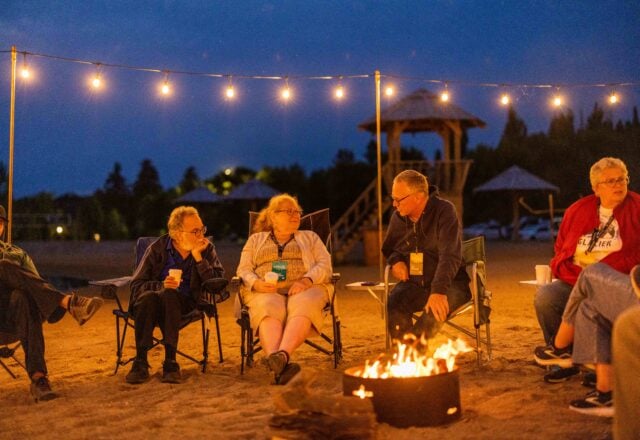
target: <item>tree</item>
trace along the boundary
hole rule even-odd
[[[182,179],[179,184],[178,189],[179,189],[178,193],[183,194],[187,193],[201,186],[201,182],[195,168],[196,167],[191,166],[186,169]]]
[[[510,106],[508,111],[507,120],[504,130],[498,145],[498,148],[505,151],[514,150],[521,146],[527,135],[527,128],[525,122],[519,118],[514,108]]]
[[[162,187],[159,179],[159,175],[156,169],[150,159],[144,159],[141,163],[141,167],[136,180],[133,185],[133,195],[135,199],[140,199],[148,195],[159,195],[162,191]]]

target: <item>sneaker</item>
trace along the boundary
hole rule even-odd
[[[165,360],[163,364],[163,372],[161,382],[166,383],[178,384],[182,382],[182,378],[179,364],[174,360]]]
[[[267,365],[269,369],[273,372],[276,377],[280,375],[288,364],[289,356],[285,351],[281,350],[269,355],[266,359]]]
[[[42,401],[46,401],[51,400],[57,397],[57,394],[52,391],[50,384],[46,376],[42,376],[37,379],[33,380],[30,386],[30,391],[36,402]]]
[[[547,366],[556,365],[563,368],[569,368],[573,366],[572,357],[572,348],[571,346],[561,349],[556,348],[553,344],[548,344],[550,345],[537,347],[534,352],[534,357],[537,364],[543,366]]]
[[[630,277],[632,286],[635,293],[638,297],[640,300],[640,265],[636,265],[631,271],[630,273]]]
[[[612,392],[601,392],[597,390],[593,390],[586,395],[584,399],[575,400],[571,402],[569,408],[574,411],[589,415],[592,415],[604,417],[613,417],[614,413],[613,401],[612,396]]]
[[[575,375],[579,374],[580,370],[576,366],[568,368],[562,368],[555,366],[551,366],[549,372],[544,375],[544,381],[548,383],[560,383],[566,381],[571,377]]]
[[[275,381],[276,385],[284,385],[288,383],[292,379],[301,371],[300,365],[296,363],[288,363],[280,374],[276,376]]]
[[[133,363],[132,367],[129,373],[127,374],[125,379],[127,383],[132,384],[140,384],[146,382],[149,378],[149,364],[145,361],[136,359]]]
[[[91,298],[81,296],[73,292],[69,301],[68,311],[75,320],[81,325],[87,322],[97,311],[103,305],[103,299],[95,297]]]

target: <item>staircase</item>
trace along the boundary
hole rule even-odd
[[[382,212],[383,216],[392,206],[390,198],[393,177],[402,170],[413,169],[428,176],[430,184],[438,186],[441,197],[452,201],[457,207],[459,216],[462,216],[462,193],[472,160],[461,160],[459,161],[402,161],[385,164],[382,168]],[[355,245],[363,239],[363,230],[377,227],[377,196],[376,185],[377,179],[374,179],[347,210],[332,226],[332,253],[337,264],[341,263],[353,249]]]

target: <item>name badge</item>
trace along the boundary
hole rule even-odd
[[[284,281],[286,280],[287,270],[287,261],[283,261],[279,260],[278,261],[274,261],[272,264],[272,271],[278,274],[279,276],[278,281]]]
[[[413,252],[410,255],[410,261],[409,274],[412,275],[423,276],[423,253]]]

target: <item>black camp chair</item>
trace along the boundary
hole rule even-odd
[[[336,288],[340,277],[340,273],[333,273],[331,279],[334,288],[324,309],[325,316],[330,315],[332,323],[332,332],[331,337],[323,332],[319,336],[321,340],[317,341],[309,339],[305,340],[306,344],[323,353],[332,357],[335,369],[342,358],[342,348],[340,322],[336,307]],[[262,349],[259,338],[255,336],[255,329],[251,328],[249,316],[249,308],[244,302],[239,287],[241,280],[235,276],[232,281],[233,286],[237,293],[237,297],[240,307],[240,315],[237,321],[241,328],[241,374],[243,374],[245,365],[250,367],[254,365],[254,355]],[[329,209],[324,209],[302,216],[299,230],[312,230],[322,239],[329,252],[332,253],[331,236],[331,228],[329,214]],[[251,231],[259,213],[250,212],[249,231]]]
[[[226,279],[220,278],[203,281],[203,298],[200,298],[197,308],[181,318],[180,330],[192,323],[201,322],[203,351],[200,359],[178,350],[177,354],[200,365],[203,373],[207,370],[208,354],[210,330],[209,326],[211,317],[215,320],[216,332],[218,344],[220,363],[224,362],[220,334],[218,310],[216,303],[226,300],[230,295],[225,289],[228,283]],[[130,283],[132,276],[128,276],[119,278],[89,282],[90,284],[102,287],[102,296],[106,299],[116,300],[117,308],[113,310],[116,327],[116,342],[117,356],[114,376],[117,372],[119,367],[127,364],[135,360],[135,355],[123,361],[123,350],[128,327],[134,330],[135,326],[133,317],[130,312],[130,299],[126,309],[117,295],[117,289]],[[142,237],[137,240],[134,251],[135,262],[134,271],[139,264],[146,250],[159,237]],[[164,342],[154,337],[152,348]]]
[[[11,359],[26,371],[25,365],[16,357],[15,352],[21,345],[21,344],[16,336],[10,333],[0,332],[0,366],[14,379],[17,377],[5,362],[5,359]]]
[[[451,312],[444,324],[472,338],[475,343],[474,350],[476,352],[478,365],[482,363],[485,353],[487,361],[492,360],[492,348],[490,330],[491,296],[491,292],[486,289],[486,257],[483,235],[463,241],[462,246],[462,254],[470,280],[471,300]],[[466,328],[454,321],[460,315],[473,311],[473,329]],[[386,265],[384,278],[387,298],[389,291],[389,278],[390,266]],[[418,319],[419,315],[414,315],[414,319]],[[484,325],[484,337],[481,333]]]

